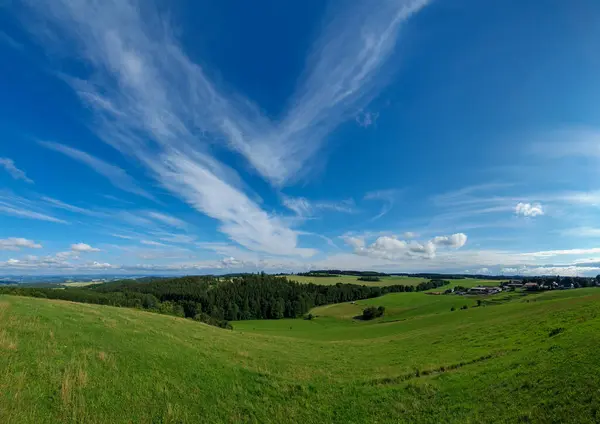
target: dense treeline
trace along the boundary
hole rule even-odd
[[[372,287],[350,284],[338,284],[329,286],[296,283],[283,277],[262,274],[250,274],[229,278],[206,276],[153,280],[146,282],[127,280],[89,286],[82,288],[53,289],[12,287],[0,288],[0,294],[4,293],[65,300],[106,305],[140,308],[162,313],[195,319],[217,326],[228,327],[228,321],[238,320],[294,318],[304,315],[313,307],[328,304],[352,301],[377,297],[387,293],[421,291],[446,285],[449,281],[435,280],[421,283],[416,286],[397,285],[385,287]]]

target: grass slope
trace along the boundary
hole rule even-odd
[[[597,359],[597,347],[600,342],[600,291],[592,288],[511,298],[509,303],[450,312],[447,300],[455,297],[408,293],[394,294],[360,303],[386,304],[391,316],[371,322],[356,322],[347,317],[355,312],[341,305],[318,309],[321,316],[313,321],[291,320],[235,323],[235,331],[222,330],[187,320],[133,310],[48,300],[0,296],[0,423],[108,422],[177,423],[181,422],[350,423],[377,422],[544,422],[597,422],[600,418],[600,363]],[[393,315],[400,320],[386,322]]]

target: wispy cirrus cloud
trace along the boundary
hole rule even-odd
[[[219,221],[219,229],[232,240],[249,249],[275,254],[312,255],[315,251],[297,247],[298,233],[277,217],[266,212],[243,192],[239,179],[233,171],[212,157],[209,150],[210,144],[219,143],[243,155],[261,175],[275,185],[284,185],[303,173],[306,163],[321,147],[327,135],[375,96],[383,85],[383,79],[378,77],[393,52],[401,25],[429,2],[424,0],[401,0],[384,2],[375,8],[367,1],[355,2],[338,10],[314,45],[303,76],[279,122],[275,122],[262,115],[258,106],[238,95],[226,95],[207,75],[205,69],[190,60],[173,36],[166,21],[144,2],[144,17],[140,13],[141,4],[133,0],[96,2],[84,0],[32,0],[27,2],[31,12],[45,24],[43,33],[31,30],[42,42],[51,44],[60,39],[66,55],[71,52],[88,66],[91,74],[63,77],[95,115],[96,133],[99,138],[145,166],[161,185],[199,211]],[[78,150],[54,143],[43,144],[87,164],[122,189],[148,197],[124,171]]]
[[[43,141],[39,141],[39,144],[44,147],[58,152],[63,154],[88,166],[93,170],[106,178],[115,186],[125,191],[150,199],[155,199],[152,195],[140,188],[137,182],[123,169],[108,163],[85,152],[59,143]]]
[[[6,172],[8,172],[13,178],[17,180],[21,180],[32,185],[34,181],[27,177],[26,173],[22,170],[17,167],[12,159],[6,158],[0,158],[0,166],[4,168]]]
[[[65,210],[76,213],[96,217],[106,217],[108,214],[94,210],[87,209],[72,205],[54,198],[43,196],[41,199],[52,207]]]
[[[167,225],[173,227],[180,228],[184,228],[188,227],[188,224],[182,220],[172,216],[165,213],[158,212],[154,211],[147,211],[146,214],[149,217],[159,222]]]
[[[372,217],[370,220],[374,221],[379,219],[391,211],[394,205],[397,198],[402,192],[402,190],[396,189],[387,189],[385,190],[378,190],[367,193],[364,197],[365,200],[379,200],[383,202],[382,207],[379,213]]]
[[[347,213],[351,214],[357,212],[356,205],[352,198],[339,201],[312,201],[302,197],[296,197],[284,196],[282,200],[283,205],[292,211],[295,212],[298,217],[305,218],[313,217],[317,211],[329,210],[330,211],[342,213]]]
[[[0,213],[7,215],[56,223],[67,224],[67,221],[52,216],[42,209],[34,202],[22,197],[14,195],[9,192],[4,192],[0,191]]]

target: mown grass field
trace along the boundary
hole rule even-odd
[[[424,281],[429,281],[425,278],[398,276],[386,276],[380,277],[381,281],[376,282],[362,281],[358,280],[359,276],[343,275],[332,277],[308,276],[288,275],[286,276],[289,280],[301,283],[312,283],[320,285],[334,285],[338,283],[363,285],[372,286],[385,286],[402,284],[400,285],[413,285],[415,286]]]
[[[112,422],[170,423],[227,422],[287,423],[442,422],[471,423],[490,422],[591,423],[600,421],[600,362],[596,353],[600,340],[600,290],[595,288],[509,297],[505,303],[450,312],[451,303],[457,302],[457,296],[434,296],[421,293],[400,293],[360,302],[315,308],[315,320],[246,321],[234,323],[234,331],[218,329],[193,321],[128,309],[10,296],[0,296],[0,423]],[[381,319],[362,323],[351,319],[355,311],[368,304],[385,305],[389,313]],[[474,299],[459,298],[459,302],[475,303]]]
[[[393,285],[410,285],[415,286],[422,282],[430,281],[426,278],[399,276],[386,276],[380,277],[381,281],[376,282],[360,281],[358,276],[343,275],[331,277],[286,275],[289,280],[301,283],[312,283],[322,285],[334,285],[338,283],[363,285],[372,286],[379,286],[381,287]],[[468,288],[483,285],[495,286],[500,285],[500,280],[490,280],[467,278],[465,279],[450,279],[451,284],[440,288],[430,290],[432,291],[442,291],[459,285]]]

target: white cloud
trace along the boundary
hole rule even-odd
[[[406,232],[404,233],[403,234],[403,238],[406,239],[412,239],[418,237],[418,234],[417,234],[413,232]]]
[[[420,258],[431,259],[436,257],[437,251],[437,247],[451,247],[457,249],[461,247],[466,243],[467,237],[465,234],[460,233],[449,236],[438,236],[428,241],[420,242],[413,240],[409,241],[401,240],[394,236],[380,236],[371,244],[367,246],[363,237],[343,236],[342,238],[346,243],[353,248],[353,253],[359,255],[388,260],[397,260],[403,258]]]
[[[146,211],[146,215],[155,220],[170,226],[178,228],[185,228],[189,225],[187,223],[179,219],[172,216],[154,211]]]
[[[502,268],[502,274],[512,275],[535,276],[578,276],[593,275],[600,272],[600,267],[594,266],[585,266],[567,265],[559,266],[544,265],[540,266],[525,266],[517,268]]]
[[[295,198],[286,196],[284,196],[282,202],[284,206],[296,213],[297,216],[304,217],[311,216],[313,211],[313,207],[311,203],[306,198],[300,197]]]
[[[376,122],[379,117],[379,113],[375,112],[362,112],[357,115],[355,119],[358,125],[364,128],[367,128],[373,125],[375,125]]]
[[[297,217],[306,218],[313,217],[318,210],[328,210],[343,213],[355,213],[356,211],[355,203],[353,199],[348,199],[340,201],[309,201],[308,199],[301,197],[295,197],[284,196],[282,202],[284,206],[296,213]]]
[[[541,215],[544,215],[544,211],[542,205],[539,203],[527,203],[519,202],[515,208],[515,213],[522,216],[529,217],[533,217]]]
[[[141,240],[140,243],[146,245],[152,246],[165,247],[166,245],[162,243],[150,240]]]
[[[134,238],[131,236],[119,234],[111,233],[113,234],[109,234],[113,237],[119,238],[127,240],[130,240]]]
[[[106,178],[115,186],[125,191],[150,199],[154,197],[138,186],[137,182],[124,170],[114,165],[110,164],[87,153],[58,143],[44,141],[40,141],[39,144],[47,148],[61,153],[85,164],[95,171]]]
[[[42,245],[37,243],[31,240],[23,238],[9,238],[5,239],[0,239],[0,250],[19,250],[22,248],[26,248],[37,249],[42,248]]]
[[[182,234],[174,234],[158,232],[152,232],[152,234],[156,236],[159,240],[171,243],[182,244],[188,244],[196,242],[196,237],[188,235]]]
[[[600,248],[577,248],[575,249],[555,250],[543,251],[524,253],[520,254],[523,256],[538,257],[547,257],[567,255],[578,255],[593,254],[600,253]]]
[[[76,244],[72,244],[70,249],[74,252],[82,252],[80,253],[89,252],[98,252],[101,250],[84,243],[78,243]]]
[[[560,231],[561,235],[566,236],[572,237],[591,238],[600,238],[600,228],[590,227],[574,227],[576,228],[571,228]]]
[[[56,199],[44,196],[42,200],[46,202],[53,207],[85,215],[99,217],[106,217],[106,214],[96,211],[94,211],[71,205]]]
[[[9,206],[0,202],[0,212],[10,215],[18,217],[27,218],[57,223],[67,224],[67,222],[49,215],[29,210],[11,206]]]
[[[439,236],[435,237],[432,241],[435,245],[441,246],[445,246],[455,248],[461,248],[466,244],[467,240],[467,236],[463,233],[458,233],[448,236]]]
[[[92,269],[101,269],[103,270],[115,268],[114,266],[108,263],[102,263],[94,261],[95,262],[92,262],[83,266],[84,267]]]
[[[4,168],[14,179],[24,181],[30,184],[34,184],[34,181],[27,177],[24,171],[16,167],[13,160],[6,158],[0,158],[0,166]]]
[[[363,237],[347,236],[343,236],[341,237],[345,242],[345,243],[352,247],[356,250],[360,250],[365,248],[365,241]]]
[[[371,218],[371,221],[375,221],[390,212],[394,205],[396,199],[401,192],[401,190],[395,189],[389,189],[385,190],[380,190],[369,192],[364,196],[364,200],[381,200],[383,203],[382,208],[378,214]]]

